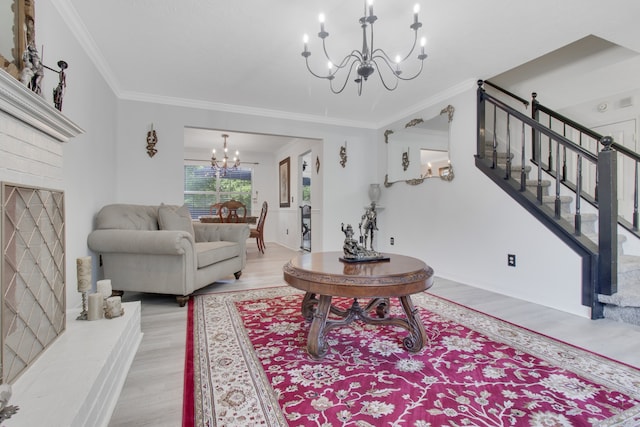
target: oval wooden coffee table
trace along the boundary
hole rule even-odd
[[[322,359],[328,351],[326,335],[329,330],[346,325],[355,320],[360,320],[369,324],[393,325],[402,327],[410,332],[403,340],[404,347],[411,352],[418,352],[423,348],[427,340],[423,324],[411,300],[410,295],[427,290],[433,285],[433,270],[422,261],[411,257],[391,254],[388,261],[348,263],[338,260],[343,256],[343,252],[321,252],[300,255],[290,260],[283,268],[285,281],[291,286],[306,292],[302,304],[302,315],[311,322],[307,343],[307,351],[313,359]],[[398,298],[402,306],[406,317],[393,317],[388,314],[389,298]],[[352,306],[347,311],[334,306],[330,303],[334,296],[353,298]],[[358,298],[371,299],[365,307],[359,305]],[[329,313],[336,315],[340,320],[329,319]],[[376,316],[371,315],[375,308]]]

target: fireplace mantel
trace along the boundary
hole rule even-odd
[[[78,135],[84,133],[82,129],[66,117],[59,111],[47,103],[45,99],[31,91],[5,71],[0,69],[0,111],[3,111],[21,121],[41,131],[59,142],[65,142]]]

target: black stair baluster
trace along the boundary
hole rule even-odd
[[[554,200],[555,208],[555,218],[560,220],[561,216],[561,210],[560,187],[560,171],[556,169],[555,178],[555,202]],[[560,143],[556,141],[556,159],[559,160],[560,158]]]
[[[511,115],[507,114],[506,130],[507,134],[507,138],[506,145],[507,143],[506,156],[506,168],[505,179],[509,179],[511,175],[511,140],[510,125],[510,121]]]
[[[525,168],[526,156],[525,151],[526,153],[525,147],[526,143],[525,138],[525,124],[526,123],[522,122],[521,146],[521,157],[520,190],[522,192],[526,191],[526,183],[527,177]]]
[[[538,201],[542,204],[543,199],[542,188],[542,162],[539,161],[537,165],[537,197]],[[541,144],[538,144],[538,150],[537,154],[539,159],[541,159]],[[536,131],[537,137],[541,141],[540,132]]]
[[[551,137],[548,137],[548,167],[547,171],[552,172],[553,166],[552,144],[552,140]],[[549,117],[548,122],[548,128],[552,130],[552,120],[551,116],[547,116]]]
[[[566,182],[567,178],[567,151],[566,146],[563,146],[563,156],[562,177],[562,182]],[[566,130],[566,123],[564,123],[563,126],[563,136],[567,137]]]
[[[635,163],[634,184],[634,198],[633,221],[632,226],[634,231],[638,231],[638,162],[636,159]]]
[[[576,235],[581,236],[581,214],[582,180],[582,156],[578,152],[577,157],[576,187],[575,202],[574,229]]]
[[[493,110],[494,114],[493,115],[493,132],[492,155],[492,167],[494,170],[497,166],[497,128],[496,124],[497,116],[497,107],[494,103]]]

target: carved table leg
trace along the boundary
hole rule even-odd
[[[314,293],[306,292],[302,302],[301,311],[302,316],[307,320],[311,321],[313,319],[313,315],[315,310],[315,307],[318,302]]]
[[[314,359],[318,360],[324,357],[328,350],[328,345],[325,340],[325,330],[327,319],[331,306],[332,296],[320,295],[318,304],[316,308],[308,335],[307,350],[308,354]]]
[[[413,305],[410,296],[404,296],[399,298],[407,317],[409,334],[403,341],[403,345],[409,352],[416,353],[422,349],[427,341],[427,336],[422,321],[419,316],[418,310]]]

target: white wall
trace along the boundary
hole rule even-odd
[[[63,165],[66,220],[66,263],[67,305],[69,309],[80,305],[80,295],[77,291],[76,268],[76,258],[91,255],[86,243],[88,234],[93,228],[93,219],[96,212],[105,204],[115,200],[115,189],[114,185],[116,173],[114,142],[116,133],[116,98],[87,55],[69,31],[55,8],[50,2],[38,2],[36,13],[36,43],[44,48],[43,63],[55,69],[58,59],[64,59],[69,65],[67,72],[67,88],[64,98],[62,112],[86,132],[63,145]],[[52,104],[52,90],[58,83],[58,74],[46,70],[43,82],[43,95]],[[93,270],[94,278],[97,271],[97,260],[94,256]]]
[[[341,222],[357,224],[368,202],[367,190],[370,183],[383,182],[386,163],[382,129],[376,131],[237,114],[116,99],[86,55],[66,29],[55,9],[47,2],[38,3],[38,42],[46,45],[45,63],[50,63],[61,57],[69,62],[68,83],[63,112],[87,132],[64,146],[67,223],[67,259],[68,305],[72,306],[80,301],[75,289],[75,258],[89,253],[85,240],[92,228],[94,215],[102,205],[113,202],[148,203],[182,203],[183,127],[190,126],[295,136],[322,140],[321,146],[312,148],[315,168],[316,150],[320,162],[319,191],[313,193],[314,221],[313,250],[340,250],[344,237],[340,229]],[[470,87],[468,92],[436,105],[423,116],[433,116],[448,102],[456,108],[452,129],[451,159],[457,177],[452,183],[435,179],[416,187],[400,183],[384,190],[380,202],[378,244],[380,250],[411,255],[425,260],[440,276],[576,313],[586,314],[586,309],[580,305],[580,267],[578,257],[475,168],[475,87]],[[295,199],[290,209],[279,209],[277,194],[277,162],[290,153],[294,173],[298,156],[309,147],[276,153],[273,169],[264,173],[265,193],[271,208],[267,227],[269,238],[295,248],[300,244],[297,235],[282,235],[282,226],[295,218],[292,228],[298,228],[298,204]],[[146,133],[152,122],[158,134],[157,154],[150,159],[146,152]],[[339,147],[348,141],[348,160],[345,168],[339,165]],[[54,74],[45,76],[45,94],[49,94],[57,82]],[[517,268],[506,266],[506,253],[517,254]],[[390,236],[396,237],[396,245],[388,246]],[[292,185],[292,195],[298,194]]]
[[[385,208],[379,215],[378,247],[382,250],[419,257],[435,269],[435,275],[585,316],[589,315],[588,310],[580,304],[580,258],[476,168],[474,162],[476,143],[475,127],[476,123],[475,88],[470,86],[469,91],[424,111],[422,117],[431,117],[448,103],[456,108],[451,128],[451,159],[456,178],[450,183],[436,178],[417,186],[398,183],[383,189],[380,204]],[[517,264],[515,268],[507,266],[507,254],[517,254]],[[378,146],[384,150],[382,130],[378,132]],[[395,238],[395,246],[389,244],[390,236]]]
[[[269,213],[265,228],[265,240],[278,242],[293,249],[300,247],[297,190],[298,156],[311,149],[314,162],[317,155],[320,162],[319,173],[313,175],[312,203],[313,209],[313,250],[340,250],[344,237],[340,229],[341,222],[358,221],[367,202],[367,190],[376,173],[374,166],[378,163],[374,131],[370,130],[239,114],[134,101],[123,100],[119,102],[118,113],[116,197],[119,202],[128,203],[157,204],[161,202],[179,204],[183,203],[183,130],[185,126],[228,130],[232,132],[247,132],[291,136],[305,139],[276,153],[275,158],[259,159],[261,163],[273,162],[272,168],[259,177],[259,193],[269,202]],[[294,200],[290,208],[280,208],[278,194],[278,162],[287,157],[291,157],[292,193]],[[152,122],[158,135],[157,154],[150,159],[146,152],[146,132]],[[339,164],[339,146],[348,140],[348,162],[344,169]],[[307,138],[322,141],[317,144]]]

